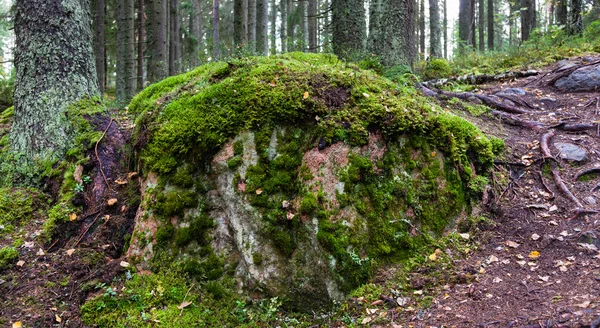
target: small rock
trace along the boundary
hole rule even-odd
[[[521,88],[509,88],[496,92],[496,95],[505,96],[517,95],[518,96],[523,96],[527,94],[527,91]]]
[[[586,157],[588,153],[585,149],[581,147],[574,144],[569,143],[555,142],[554,147],[559,150],[561,158],[570,161],[574,161],[579,162],[583,161]]]
[[[597,203],[594,197],[592,196],[588,196],[584,198],[584,201],[589,204],[592,205],[596,204]]]
[[[543,97],[539,99],[540,102],[550,109],[554,109],[558,104],[556,99],[551,97]]]
[[[560,89],[570,91],[572,92],[577,91],[592,91],[600,89],[600,65],[589,66],[580,68],[574,71],[569,75],[559,79],[555,82],[555,86]]]

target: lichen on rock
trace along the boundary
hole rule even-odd
[[[272,57],[253,57],[209,64],[188,73],[167,79],[151,86],[134,98],[128,109],[137,115],[135,148],[145,175],[143,202],[139,209],[129,255],[143,268],[158,270],[167,263],[183,270],[193,279],[230,286],[232,282],[252,297],[281,296],[291,307],[307,310],[326,305],[365,282],[380,264],[401,262],[417,247],[432,241],[457,219],[466,216],[482,190],[477,189],[491,164],[497,147],[472,124],[444,110],[412,88],[402,88],[390,81],[329,55],[291,53]]]

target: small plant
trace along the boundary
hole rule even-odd
[[[84,191],[84,187],[83,183],[77,183],[73,189],[74,192],[79,193],[83,192]]]
[[[87,175],[83,177],[82,180],[85,185],[86,183],[86,185],[91,183],[92,181],[91,177],[88,175]]]
[[[245,302],[240,300],[236,300],[236,304],[235,313],[238,322],[242,323],[246,321],[248,315],[247,313],[246,304]]]

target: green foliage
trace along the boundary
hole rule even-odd
[[[301,213],[306,214],[311,214],[316,210],[318,206],[316,197],[313,193],[309,193],[302,198],[300,209]]]
[[[25,224],[33,217],[43,217],[46,202],[44,197],[34,189],[14,188],[0,188],[0,224],[3,228],[0,231],[0,241],[4,234],[12,232]]]
[[[9,268],[10,265],[14,262],[15,262],[19,255],[18,251],[13,247],[5,247],[0,249],[0,271]]]
[[[426,80],[437,79],[449,76],[451,73],[451,69],[449,63],[444,59],[438,58],[434,58],[427,61],[424,68],[422,72],[423,76]]]

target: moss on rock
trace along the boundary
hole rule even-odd
[[[308,309],[323,305],[365,282],[379,264],[403,261],[413,250],[440,235],[454,220],[468,212],[485,184],[484,175],[501,145],[486,138],[481,131],[467,121],[442,109],[412,88],[401,87],[388,80],[328,55],[291,53],[279,56],[245,58],[205,65],[185,74],[170,78],[151,86],[134,98],[128,109],[137,115],[136,147],[146,176],[158,175],[157,185],[149,182],[144,204],[138,213],[139,230],[133,236],[150,236],[156,245],[154,250],[146,244],[147,237],[134,237],[132,242],[137,254],[155,264],[167,261],[200,280],[209,281],[235,276],[246,291],[259,295],[278,295],[292,306]]]

